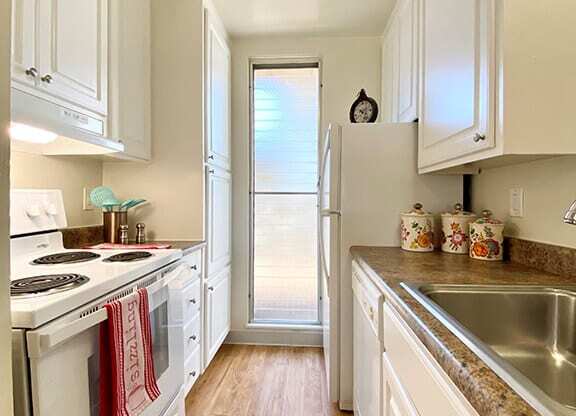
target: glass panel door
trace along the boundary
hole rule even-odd
[[[319,66],[315,64],[280,66],[254,66],[253,77],[252,117],[253,121],[252,202],[252,318],[253,322],[304,323],[319,323],[317,236],[317,206],[319,95]]]

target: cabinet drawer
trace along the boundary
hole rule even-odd
[[[183,257],[181,260],[190,266],[191,276],[196,277],[200,277],[202,272],[202,251],[203,250],[199,249]]]
[[[188,322],[197,315],[199,314],[201,307],[201,279],[196,279],[195,281],[184,288],[182,293],[183,303],[183,319],[184,323]]]
[[[416,337],[411,330],[398,314],[387,303],[384,307],[384,331],[386,356],[392,374],[396,375],[398,383],[414,405],[420,416],[436,416],[440,414],[444,416],[467,416],[478,415],[473,408],[424,346]]]
[[[201,333],[200,332],[200,314],[197,314],[195,318],[194,318],[184,326],[184,358],[185,360],[190,357],[195,350],[200,346]]]
[[[419,416],[419,415],[409,396],[403,388],[388,358],[387,353],[383,353],[382,359],[383,375],[383,387],[384,409],[384,415],[389,416]]]
[[[186,395],[200,376],[201,359],[200,354],[200,348],[197,348],[195,352],[185,361],[184,370],[185,368],[184,381],[184,387]]]

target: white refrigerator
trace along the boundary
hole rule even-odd
[[[405,123],[387,124],[371,124],[331,125],[325,137],[320,157],[319,196],[319,249],[322,295],[322,319],[325,360],[330,400],[338,403],[341,409],[352,410],[353,390],[352,326],[353,322],[352,309],[351,265],[350,247],[358,245],[377,246],[400,246],[399,235],[400,214],[410,209],[414,203],[421,202],[427,211],[436,212],[448,210],[463,198],[463,180],[461,176],[433,175],[417,175],[417,123]]]

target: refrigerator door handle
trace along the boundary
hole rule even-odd
[[[328,267],[326,263],[325,251],[324,236],[324,229],[323,225],[322,216],[320,218],[319,236],[320,254],[319,252],[321,265],[322,267],[322,271],[327,281],[331,278],[330,277],[328,271]]]

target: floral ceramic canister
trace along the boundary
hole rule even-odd
[[[490,211],[486,210],[482,212],[482,217],[470,224],[470,257],[480,260],[491,261],[501,261],[503,258],[503,232],[504,226],[503,222],[493,218]]]
[[[410,212],[401,214],[401,245],[402,249],[415,252],[430,252],[434,250],[434,219],[433,215],[423,210],[422,204],[417,203]]]
[[[441,235],[442,251],[449,253],[460,254],[468,254],[470,245],[469,232],[469,224],[476,220],[477,216],[470,212],[464,211],[462,204],[457,203],[454,207],[454,211],[441,214],[442,222],[442,233]]]

